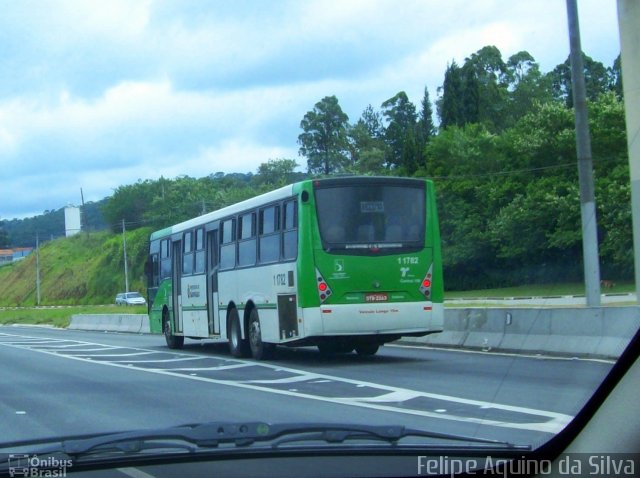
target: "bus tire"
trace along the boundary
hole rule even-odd
[[[255,360],[263,360],[271,358],[273,354],[274,348],[273,344],[263,342],[262,339],[260,323],[259,317],[257,309],[253,308],[250,313],[248,327],[248,335],[251,354]]]
[[[379,348],[379,344],[372,342],[366,342],[362,343],[356,344],[355,349],[358,355],[365,356],[372,356],[376,354]]]
[[[178,336],[174,335],[171,328],[171,324],[169,318],[168,311],[165,309],[163,312],[163,332],[168,348],[173,349],[181,349],[184,344],[184,336]]]
[[[228,325],[228,335],[229,349],[232,356],[239,358],[247,357],[249,349],[247,340],[242,338],[240,322],[237,310],[235,307],[229,310]]]

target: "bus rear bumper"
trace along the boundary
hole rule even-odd
[[[424,302],[417,303],[400,303],[356,304],[324,305],[318,308],[303,308],[304,336],[361,336],[384,335],[400,337],[405,336],[420,336],[442,331],[444,310],[443,304]]]

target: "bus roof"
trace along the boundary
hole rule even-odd
[[[287,185],[280,188],[245,200],[188,220],[166,228],[156,231],[151,234],[150,240],[153,240],[169,236],[175,233],[179,233],[226,217],[246,210],[255,208],[265,204],[292,196],[295,186],[314,181],[319,181],[329,183],[334,183],[344,181],[364,181],[368,180],[377,181],[383,180],[411,182],[431,182],[422,178],[402,178],[390,176],[339,176],[334,177],[314,179],[310,179]]]
[[[156,231],[151,234],[150,241],[194,228],[245,210],[254,208],[267,203],[292,196],[294,183],[275,190],[245,200],[188,220],[166,228]]]

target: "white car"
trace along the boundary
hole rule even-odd
[[[146,301],[139,292],[129,292],[127,293],[120,293],[116,295],[115,302],[116,305],[134,306],[135,305],[145,305]]]

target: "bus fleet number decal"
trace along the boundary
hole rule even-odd
[[[398,258],[398,264],[403,265],[411,264],[414,265],[419,264],[419,257],[415,256],[410,256],[412,257],[404,257]]]
[[[283,286],[287,285],[286,280],[286,274],[280,273],[278,274],[274,274],[273,278],[274,282],[274,285],[279,286]]]

